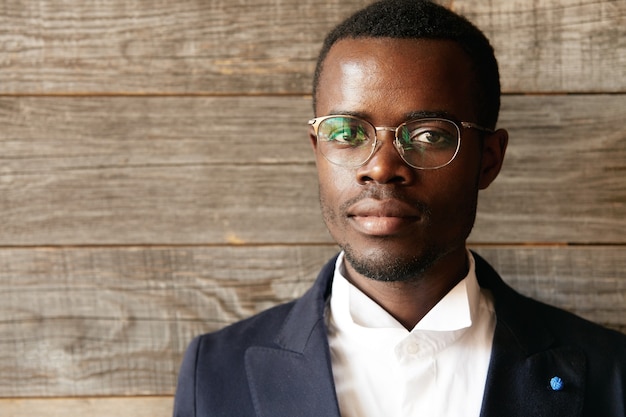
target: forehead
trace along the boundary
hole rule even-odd
[[[458,117],[467,117],[473,113],[472,90],[473,75],[470,59],[456,42],[443,40],[375,38],[340,39],[330,50],[323,65],[318,87],[316,112],[319,116],[341,110],[374,113],[393,107],[396,112],[403,108],[408,112],[419,110],[443,111],[453,113]]]

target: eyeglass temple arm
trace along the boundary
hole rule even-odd
[[[468,122],[460,122],[461,126],[465,128],[470,128],[478,130],[487,133],[491,133],[489,134],[496,132],[492,129],[486,128],[474,123]]]

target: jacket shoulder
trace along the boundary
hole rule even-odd
[[[619,358],[624,366],[626,366],[626,335],[616,330],[610,329],[563,309],[520,295],[528,307],[523,311],[530,312],[529,325],[540,324],[551,333],[559,344],[566,344],[581,347],[586,353],[595,352],[601,356]]]
[[[174,404],[174,417],[193,417],[212,414],[229,416],[254,414],[253,402],[248,389],[244,358],[247,348],[254,345],[272,345],[282,322],[292,309],[295,302],[290,302],[267,310],[217,331],[200,335],[194,338],[188,346],[180,368]]]
[[[250,345],[259,345],[272,344],[278,334],[283,322],[290,313],[297,301],[292,301],[287,303],[275,306],[242,320],[229,325],[219,330],[198,336],[199,342],[202,346],[208,343],[218,346],[224,343],[229,351],[234,348],[243,349]]]

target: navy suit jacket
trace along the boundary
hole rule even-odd
[[[295,417],[336,417],[340,415],[334,387],[324,314],[326,301],[329,296],[335,260],[325,265],[311,289],[296,301],[273,308],[214,333],[199,336],[191,342],[181,366],[174,408],[174,417],[232,416]],[[480,285],[493,291],[497,321],[483,403],[481,417],[566,417],[582,416],[595,417],[626,417],[626,335],[602,327],[563,311],[522,296],[506,285],[492,268],[476,254],[476,272]],[[550,381],[556,375],[564,382],[561,390],[552,390]]]

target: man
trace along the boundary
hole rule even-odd
[[[314,82],[315,118],[308,122],[319,175],[321,207],[326,226],[343,251],[323,268],[312,288],[299,300],[269,310],[213,334],[200,336],[191,343],[181,367],[174,416],[345,416],[625,416],[626,370],[626,336],[521,296],[508,287],[485,261],[466,249],[466,240],[474,223],[478,191],[489,186],[500,171],[508,139],[506,131],[495,128],[499,107],[500,90],[497,65],[487,39],[470,22],[429,1],[380,1],[349,18],[328,35],[320,54]]]

